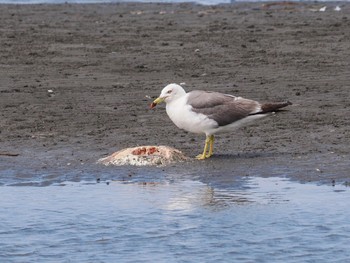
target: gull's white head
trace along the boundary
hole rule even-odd
[[[180,85],[176,84],[169,84],[162,90],[160,95],[156,100],[155,99],[151,105],[151,108],[153,108],[158,104],[164,101],[167,103],[168,103],[177,99],[185,95],[186,93],[185,91]]]

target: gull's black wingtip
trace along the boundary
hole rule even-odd
[[[288,101],[283,102],[267,103],[261,105],[261,112],[259,113],[265,113],[278,111],[278,110],[287,106],[292,105],[292,102]]]

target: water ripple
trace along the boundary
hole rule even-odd
[[[350,195],[348,189],[342,186],[332,187],[293,183],[285,179],[248,177],[243,180],[241,185],[222,187],[191,180],[159,180],[152,182],[143,182],[138,180],[120,181],[110,181],[109,184],[85,182],[66,182],[43,187],[26,186],[22,187],[1,186],[0,227],[0,262],[116,262],[164,262],[230,262],[234,261],[245,262],[344,262],[350,257],[347,245],[350,239],[349,210],[347,205]]]

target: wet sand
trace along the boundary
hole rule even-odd
[[[341,3],[341,12],[334,11],[335,4],[326,3],[269,5],[259,3],[226,5],[210,7],[187,4],[132,4],[61,5],[0,5],[1,34],[0,43],[0,164],[3,168],[1,185],[14,178],[23,181],[44,177],[48,180],[80,179],[107,176],[110,180],[122,174],[148,177],[160,173],[195,176],[203,181],[215,179],[217,183],[231,182],[237,176],[286,176],[299,181],[315,181],[329,183],[349,181],[350,157],[349,75],[350,61],[350,3]],[[242,129],[217,136],[214,158],[203,161],[195,161],[162,168],[107,168],[94,164],[98,159],[123,148],[149,144],[174,146],[189,156],[195,156],[203,150],[204,136],[187,133],[176,128],[166,115],[164,106],[149,110],[150,97],[156,98],[164,86],[171,82],[184,83],[187,90],[202,89],[222,92],[262,101],[287,100],[294,102],[286,110]],[[325,12],[314,12],[325,5],[329,6]]]

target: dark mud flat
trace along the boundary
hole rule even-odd
[[[1,184],[32,181],[44,182],[71,180],[94,179],[105,176],[109,179],[131,176],[147,178],[169,174],[196,177],[203,181],[216,179],[218,183],[232,182],[236,176],[286,176],[301,181],[316,181],[328,183],[349,182],[350,156],[349,74],[350,62],[350,3],[341,3],[341,12],[332,11],[336,4],[329,3],[266,5],[260,3],[227,5],[210,7],[187,4],[133,4],[59,5],[0,5],[0,128],[0,148]],[[155,110],[149,110],[149,104],[165,85],[173,82],[184,83],[187,90],[199,89],[223,92],[258,100],[289,100],[293,102],[286,110],[248,127],[218,136],[216,142],[216,155],[209,160],[191,162],[164,168],[107,168],[95,165],[96,160],[122,148],[150,144],[174,146],[189,156],[194,156],[203,150],[204,137],[179,131],[169,120],[161,106]],[[314,12],[325,5],[329,6],[325,12]]]

